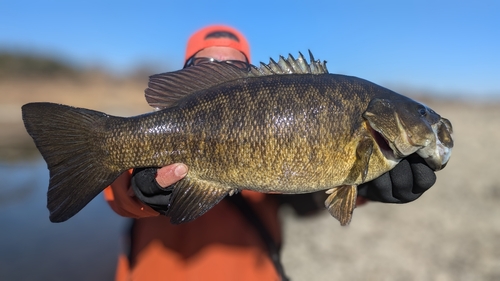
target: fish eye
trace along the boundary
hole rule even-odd
[[[423,106],[420,106],[418,109],[418,113],[422,116],[426,116],[428,112],[427,110],[428,109]]]

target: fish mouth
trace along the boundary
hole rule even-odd
[[[394,151],[390,145],[388,139],[384,138],[382,134],[374,129],[370,126],[368,124],[368,130],[373,138],[380,149],[385,158],[392,161],[398,161],[399,157],[397,157]]]
[[[404,138],[408,145],[406,146],[417,148],[411,153],[416,153],[423,158],[429,167],[436,171],[443,169],[447,164],[450,158],[453,145],[453,131],[451,123],[446,118],[441,118],[439,122],[431,125],[433,133],[435,137],[435,141],[428,141],[423,144],[417,144],[405,133],[404,134]],[[393,145],[389,140],[384,137],[382,133],[368,125],[368,130],[380,149],[386,159],[397,162],[410,154],[404,153],[398,149],[398,145]],[[404,130],[401,132],[407,132]]]
[[[436,171],[443,169],[447,164],[451,156],[452,149],[454,145],[453,136],[453,129],[450,121],[442,117],[439,122],[431,126],[436,138],[435,145],[425,147],[416,152],[417,154],[423,158],[430,167]]]

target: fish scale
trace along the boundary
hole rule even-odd
[[[51,220],[55,222],[65,221],[77,213],[100,192],[126,170],[141,167],[160,167],[179,162],[189,165],[189,174],[173,187],[172,200],[167,214],[173,223],[181,223],[196,219],[226,196],[244,189],[276,193],[305,193],[323,190],[330,194],[325,204],[331,214],[345,226],[351,219],[358,185],[373,179],[392,169],[403,157],[417,152],[436,171],[445,166],[453,146],[451,123],[420,103],[363,79],[327,73],[325,64],[312,59],[308,65],[301,54],[297,60],[291,57],[257,67],[250,65],[244,69],[222,62],[211,62],[176,71],[151,76],[146,95],[147,101],[159,111],[128,118],[111,116],[96,111],[48,103],[31,103],[23,106],[23,118],[25,126],[47,163],[51,176],[49,184],[48,205]]]

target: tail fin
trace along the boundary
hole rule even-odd
[[[47,206],[50,212],[50,221],[55,222],[63,222],[75,215],[105,188],[115,180],[122,172],[106,164],[107,151],[103,147],[103,133],[105,133],[105,125],[110,116],[96,111],[50,103],[30,103],[22,106],[22,115],[26,130],[33,139],[38,149],[47,163],[50,174],[50,179],[47,197]]]

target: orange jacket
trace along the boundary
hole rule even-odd
[[[178,225],[171,225],[167,217],[161,216],[155,211],[137,199],[130,188],[131,171],[123,174],[104,191],[105,197],[114,211],[123,216],[135,218],[140,218],[134,222],[131,232],[130,254],[128,259],[125,254],[120,255],[115,280],[280,280],[270,257],[266,246],[256,229],[245,219],[236,206],[227,200],[223,200],[201,217],[191,222]],[[281,244],[281,231],[278,216],[278,203],[273,196],[244,190],[241,195],[247,200],[254,211],[260,218],[277,244]]]

